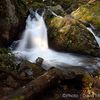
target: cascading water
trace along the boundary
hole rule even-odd
[[[87,27],[88,30],[92,33],[96,40],[100,48],[100,38],[96,36],[91,27]]]
[[[51,66],[55,66],[55,67],[67,65],[76,66],[88,66],[91,64],[89,63],[85,63],[84,59],[85,61],[89,60],[89,58],[87,57],[82,56],[78,56],[74,54],[68,53],[60,53],[52,50],[48,48],[47,31],[47,29],[42,15],[41,17],[36,11],[33,18],[32,19],[30,15],[29,15],[26,21],[26,28],[20,41],[19,44],[16,49],[12,51],[17,57],[25,58],[30,61],[32,62],[36,62],[35,61],[38,57],[42,57],[44,60],[43,65],[47,65],[48,67]],[[97,61],[96,64],[98,64]],[[49,68],[44,68],[47,69]]]
[[[30,48],[34,48],[47,49],[48,48],[47,35],[47,29],[44,22],[43,17],[39,16],[39,15],[37,12],[35,15],[35,18],[31,19],[31,16],[29,15],[26,21],[26,29],[22,37],[22,39],[18,46],[17,50],[19,51],[23,51],[27,49],[28,45]]]

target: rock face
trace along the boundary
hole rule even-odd
[[[74,19],[69,16],[65,16],[67,17],[54,17],[51,21],[50,25],[49,26],[49,31],[48,29],[49,35],[48,33],[49,37],[49,44],[51,48],[62,51],[71,51],[78,52],[86,54],[89,54],[96,55],[95,53],[97,49],[98,51],[98,46],[94,37],[86,28],[85,26],[78,21]]]
[[[90,0],[51,0],[47,1],[49,0],[44,0],[44,2],[42,2],[48,6],[49,5],[50,6],[57,5],[61,5],[64,10],[68,13],[70,13],[74,10],[76,9],[81,5],[88,3]],[[40,1],[41,1],[42,0],[40,0]],[[94,0],[92,0],[92,1],[93,1]]]
[[[25,13],[26,13],[25,11],[26,7],[22,1],[23,0],[14,1],[16,0],[4,0],[0,1],[0,47],[4,47],[9,45],[15,38],[17,36],[18,38],[18,34],[21,30],[22,31],[25,20],[24,21],[25,17]]]
[[[91,23],[96,29],[97,30],[99,30],[100,28],[100,2],[93,2],[92,4],[92,0],[91,1],[91,2],[85,5],[79,7],[76,11],[72,12],[72,14],[71,14],[74,18],[82,21],[85,22]]]

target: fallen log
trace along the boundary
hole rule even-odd
[[[13,99],[19,97],[24,98],[21,100],[28,100],[28,97],[29,99],[32,95],[33,99],[36,95],[40,94],[39,95],[46,91],[47,89],[57,84],[63,80],[64,78],[64,76],[61,70],[54,68],[49,70],[48,71],[39,77],[37,79],[33,80],[26,85],[22,87],[17,90],[16,90],[12,93],[6,96],[2,97],[2,99],[0,99],[1,100],[15,100]]]

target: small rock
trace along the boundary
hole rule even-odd
[[[35,63],[28,62],[30,61],[22,61],[19,65],[19,71],[18,69],[19,75],[21,72],[23,77],[24,74],[25,73],[26,76],[24,77],[32,78],[30,77],[34,77],[34,78],[39,76],[43,74],[45,71],[40,65],[42,64],[43,60],[44,59],[41,58],[37,59],[36,63],[37,61],[36,65]],[[23,73],[23,72],[24,72],[24,73]]]
[[[36,64],[40,66],[42,65],[44,59],[40,57],[39,56],[36,60]]]

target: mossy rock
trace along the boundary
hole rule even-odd
[[[41,2],[31,2],[33,3],[28,3],[27,5],[28,7],[32,7],[34,9],[32,10],[36,10],[40,8],[45,8],[45,4]]]
[[[100,2],[96,2],[92,3],[89,3],[85,5],[81,6],[75,11],[73,11],[71,15],[76,19],[80,20],[81,21],[90,23],[98,30],[100,30]]]
[[[20,65],[20,70],[27,69],[32,69],[34,78],[36,78],[44,73],[45,71],[42,67],[37,65],[37,64],[29,62],[30,61],[22,61]]]
[[[48,37],[49,35],[49,44],[51,48],[62,51],[72,51],[80,53],[87,54],[98,55],[96,54],[95,54],[98,49],[99,46],[98,45],[93,35],[89,32],[85,26],[78,21],[74,19],[69,16],[64,16],[66,17],[55,17],[51,20],[51,24],[50,22],[48,33],[49,31]]]
[[[0,48],[0,67],[4,69],[11,70],[16,70],[17,66],[15,62],[16,62],[16,60],[15,56],[11,53],[9,49],[4,48]]]
[[[83,75],[85,76],[82,78],[82,79],[84,87],[91,87],[94,82],[93,76],[88,73],[87,73]]]

